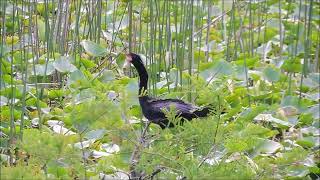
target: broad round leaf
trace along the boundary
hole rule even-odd
[[[36,64],[35,67],[35,71],[32,71],[32,74],[38,76],[40,76],[51,75],[54,71],[55,70],[52,62],[48,62],[47,66],[47,68],[45,64]]]
[[[70,57],[66,57],[64,56],[60,58],[53,63],[53,65],[57,71],[64,73],[68,72],[72,72],[76,70],[78,69],[74,66],[74,65],[70,63],[69,58],[70,60]]]
[[[95,57],[101,57],[106,55],[107,53],[107,49],[104,47],[94,42],[88,40],[84,40],[80,43],[88,54]]]
[[[279,81],[280,77],[280,73],[281,72],[277,71],[271,67],[268,67],[264,69],[263,74],[266,79],[271,82],[275,82]]]

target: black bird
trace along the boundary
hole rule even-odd
[[[204,107],[202,108],[183,101],[178,99],[157,99],[149,97],[147,93],[148,73],[139,55],[132,53],[126,54],[126,61],[125,66],[132,64],[136,69],[139,75],[139,102],[143,113],[146,118],[153,123],[157,124],[163,129],[167,127],[173,127],[175,124],[170,123],[165,114],[164,111],[165,110],[169,111],[173,106],[176,111],[176,117],[182,117],[181,121],[182,124],[185,118],[187,120],[192,120],[193,118],[202,117],[206,117],[210,113],[211,109],[210,107]]]

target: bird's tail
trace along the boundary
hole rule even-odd
[[[212,107],[205,107],[201,109],[195,111],[194,114],[196,117],[204,117],[208,116],[211,111],[213,110]]]
[[[196,117],[206,117],[211,113],[212,113],[217,115],[217,113],[213,107],[211,106],[207,106],[203,108],[195,111],[194,114]],[[221,113],[222,114],[226,113],[224,109]]]

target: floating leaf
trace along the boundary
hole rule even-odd
[[[313,126],[308,126],[310,127],[301,128],[301,133],[304,134],[316,136],[320,136],[320,129]]]
[[[31,121],[32,128],[33,127],[38,127],[39,125],[39,118],[33,118]]]
[[[265,153],[269,154],[274,153],[278,150],[284,147],[279,143],[271,140],[265,139],[261,139],[262,143],[261,141],[261,144],[254,150],[261,153]]]
[[[53,65],[57,71],[64,73],[68,72],[72,72],[78,69],[74,66],[74,65],[70,63],[70,57],[63,56],[61,57],[53,63]]]
[[[294,116],[298,114],[298,109],[293,106],[286,106],[278,108],[277,113],[284,117]]]
[[[99,178],[103,180],[120,180],[118,179],[125,180],[129,180],[130,178],[128,174],[130,173],[125,173],[121,171],[119,171],[113,174],[107,174],[101,173],[99,174]]]
[[[319,79],[320,74],[318,73],[310,73],[308,77],[303,79],[303,85],[308,87],[311,88],[316,88],[320,86],[320,77]]]
[[[320,93],[319,92],[315,93],[309,94],[310,93],[304,94],[306,98],[311,100],[314,101],[319,101],[320,99]]]
[[[290,122],[285,121],[272,117],[272,115],[270,114],[260,114],[253,119],[256,121],[261,121],[272,122],[285,126],[290,127],[288,126],[292,126],[292,124],[288,123]]]
[[[55,125],[59,125],[61,126],[65,123],[63,121],[55,120],[48,120],[47,123],[50,127],[53,127]]]
[[[92,153],[92,157],[98,159],[96,158],[100,158],[104,156],[109,156],[113,154],[109,153],[106,152],[93,150]]]
[[[115,153],[120,151],[120,147],[116,144],[109,144],[105,143],[107,144],[103,144],[101,145],[101,149],[102,149],[109,153]]]
[[[165,80],[161,81],[156,84],[157,89],[160,89],[164,86],[168,84],[168,82],[165,78]]]
[[[215,62],[212,67],[209,68],[205,70],[200,73],[201,76],[208,81],[213,79],[214,77],[218,77],[220,75],[228,75],[232,74],[233,70],[232,66],[229,62],[221,60],[216,62]]]
[[[313,106],[308,109],[307,112],[312,114],[315,120],[319,120],[320,118],[320,114],[319,110],[320,108],[320,104],[317,104]]]
[[[264,69],[263,74],[266,79],[271,82],[275,82],[279,81],[280,77],[280,72],[271,67],[268,67]]]
[[[83,75],[82,71],[78,70],[73,71],[71,74],[70,72],[70,77],[68,78],[68,82],[67,84],[69,85],[78,81],[82,80],[86,80],[86,78],[84,74]]]
[[[74,99],[75,104],[79,104],[84,102],[86,101],[90,101],[96,98],[95,97],[96,94],[94,90],[90,88],[82,90],[81,89],[80,93],[78,93],[75,97],[75,101]]]
[[[300,139],[297,140],[296,143],[304,147],[309,148],[316,146],[319,146],[320,142],[319,143],[320,139],[319,137],[309,136],[308,137],[304,137]]]
[[[106,55],[107,53],[107,49],[104,47],[94,42],[88,40],[84,40],[80,43],[88,54],[95,57],[101,57]]]
[[[67,135],[72,135],[76,134],[76,133],[66,128],[61,125],[54,125],[53,124],[52,129],[55,133],[64,135],[69,136]]]
[[[106,130],[104,129],[99,129],[97,130],[93,130],[86,133],[84,137],[87,139],[100,139],[106,134]]]
[[[100,78],[99,79],[100,81],[106,83],[111,81],[115,79],[115,76],[112,70],[104,70]]]
[[[33,75],[38,76],[51,75],[54,71],[55,69],[52,62],[48,62],[47,66],[44,64],[36,64],[35,67],[35,73],[33,70],[32,73]]]
[[[291,106],[296,107],[294,108],[298,109],[298,112],[304,111],[306,108],[306,106],[302,103],[300,102],[298,97],[294,96],[286,96],[282,99],[281,104],[282,107]]]
[[[91,139],[84,141],[75,143],[74,146],[75,147],[81,149],[87,148],[95,142],[95,139]]]
[[[287,175],[292,178],[293,177],[300,177],[302,179],[306,177],[309,172],[309,171],[308,167],[303,166],[299,165],[295,165],[297,166],[292,166],[288,167],[287,171]]]

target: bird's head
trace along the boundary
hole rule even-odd
[[[133,53],[130,53],[126,54],[126,61],[131,62],[129,63],[142,62],[141,57],[137,54]]]
[[[139,64],[143,64],[143,63],[140,56],[134,53],[129,53],[127,54],[126,55],[126,61],[124,65],[124,68],[126,68],[130,67],[130,64],[134,64],[132,65]]]

